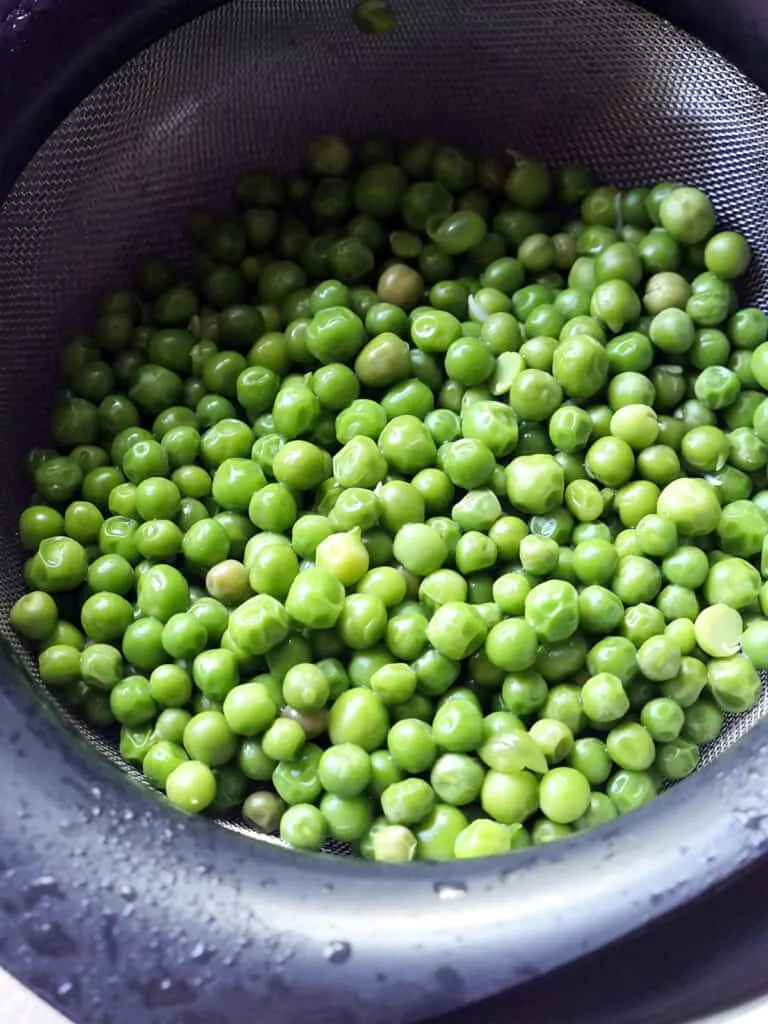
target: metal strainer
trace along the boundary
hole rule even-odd
[[[20,468],[21,453],[32,444],[45,444],[57,349],[68,329],[88,328],[96,296],[103,287],[120,285],[138,255],[161,253],[185,260],[179,224],[189,207],[220,204],[235,174],[256,167],[292,169],[311,136],[330,130],[356,139],[375,134],[403,140],[426,132],[479,153],[499,153],[510,147],[555,163],[582,161],[608,182],[625,187],[674,177],[708,190],[724,223],[745,233],[759,257],[741,297],[754,304],[768,304],[768,97],[744,75],[698,41],[633,4],[609,0],[399,0],[397,31],[382,37],[365,37],[353,25],[350,0],[232,0],[164,37],[109,77],[68,116],[30,162],[0,210],[0,434],[0,634],[31,674],[32,662],[8,627],[8,611],[23,587],[15,521],[29,496]],[[749,714],[729,717],[721,737],[704,753],[705,766],[742,738],[768,711],[768,690]],[[653,836],[660,828],[651,808],[639,814]],[[603,938],[584,942],[571,957],[612,936],[608,927]],[[90,737],[110,758],[117,752],[98,737]]]
[[[54,354],[67,329],[88,328],[98,290],[123,281],[136,256],[160,252],[184,259],[179,225],[189,208],[203,203],[221,206],[234,174],[260,165],[284,171],[295,166],[307,141],[320,130],[333,130],[357,139],[375,133],[401,140],[428,132],[477,152],[503,152],[508,146],[558,163],[583,161],[607,181],[625,187],[674,177],[708,189],[725,223],[745,232],[756,253],[768,253],[768,131],[768,99],[751,82],[701,44],[644,11],[617,0],[482,0],[476,3],[400,3],[395,34],[368,39],[353,25],[348,0],[324,0],[308,8],[298,0],[282,3],[235,0],[162,39],[109,78],[71,114],[30,163],[0,213],[0,343],[5,359],[0,395],[0,426],[8,442],[0,452],[0,472],[7,484],[0,496],[0,614],[3,634],[23,660],[24,650],[6,625],[8,609],[21,590],[21,567],[14,526],[28,494],[18,466],[20,452],[32,442],[46,443],[45,403],[50,397]],[[767,691],[746,715],[730,716],[722,734],[703,755],[705,764],[735,742],[768,710]],[[743,297],[753,302],[768,301],[768,268],[764,259],[753,270]],[[117,753],[98,737],[91,738],[112,757]]]

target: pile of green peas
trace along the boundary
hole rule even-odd
[[[34,497],[18,522],[29,591],[13,605],[11,624],[37,646],[40,679],[90,725],[118,731],[121,755],[183,811],[231,814],[301,850],[340,840],[366,858],[391,861],[475,857],[555,841],[630,812],[697,768],[700,747],[718,737],[725,713],[745,712],[758,700],[768,652],[768,320],[758,308],[740,308],[733,284],[750,265],[750,248],[740,233],[719,229],[707,195],[674,181],[620,192],[574,166],[552,170],[536,160],[481,158],[425,138],[398,148],[379,138],[354,145],[328,134],[312,141],[300,170],[283,178],[261,170],[236,178],[228,218],[195,209],[185,225],[197,253],[191,273],[152,257],[136,266],[132,286],[103,295],[92,332],[70,338],[58,358],[61,385],[52,413],[52,447],[28,454]]]

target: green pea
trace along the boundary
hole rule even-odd
[[[467,753],[478,749],[483,739],[483,722],[482,713],[477,705],[470,701],[457,698],[441,705],[433,718],[432,731],[436,744],[444,750],[456,753]]]
[[[490,662],[507,672],[518,673],[532,667],[535,662],[538,644],[536,630],[525,619],[513,617],[505,620],[492,627],[485,641],[485,650]]]
[[[669,483],[660,494],[658,502],[658,513],[673,522],[683,534],[690,536],[700,536],[710,532],[714,529],[720,517],[720,504],[712,487],[704,481],[690,478],[680,478]]]
[[[229,629],[233,640],[246,654],[261,655],[270,651],[283,641],[288,634],[289,624],[288,611],[280,602],[270,595],[260,594],[245,601],[230,614]]]
[[[82,652],[80,663],[81,674],[84,681],[90,686],[100,690],[111,690],[122,677],[123,662],[119,651],[110,645],[103,643],[94,643]]]
[[[588,780],[575,769],[568,767],[560,767],[552,769],[542,777],[539,788],[539,803],[542,811],[548,819],[556,824],[568,824],[580,818],[587,810],[591,796]]]
[[[102,641],[119,640],[133,619],[133,605],[123,597],[117,594],[105,591],[91,595],[83,604],[81,610],[81,623],[86,634],[91,640]]]
[[[338,620],[339,635],[346,646],[356,650],[362,650],[372,647],[383,638],[387,625],[386,608],[381,600],[374,595],[357,593],[348,596],[345,601]]]
[[[320,849],[326,840],[327,836],[327,826],[324,816],[318,808],[309,803],[297,803],[287,809],[280,820],[280,838],[290,846],[302,850],[315,851]]]
[[[717,703],[723,710],[738,713],[749,709],[757,702],[761,688],[761,681],[755,668],[747,658],[739,653],[732,656],[711,661],[708,668],[708,679],[710,688]]]
[[[613,768],[613,764],[603,741],[594,737],[577,738],[568,756],[569,765],[584,775],[591,786],[599,786],[606,782]]]
[[[167,740],[160,740],[153,743],[146,753],[142,762],[142,771],[146,779],[157,789],[166,790],[167,780],[176,767],[188,761],[187,754],[180,745]]]
[[[188,703],[192,694],[192,679],[189,673],[179,665],[166,664],[157,666],[151,673],[149,680],[149,691],[154,700],[161,705],[169,707],[182,707]]]
[[[512,504],[526,512],[534,514],[546,514],[563,502],[565,482],[563,471],[554,459],[550,455],[535,454],[516,457],[509,462],[505,471],[507,496]]]
[[[132,728],[143,725],[154,719],[157,711],[157,706],[150,692],[149,680],[142,676],[136,675],[125,677],[110,690],[110,706],[112,713],[117,721],[124,725]]]
[[[430,774],[430,783],[439,800],[453,806],[464,806],[475,801],[479,797],[486,771],[480,762],[466,754],[452,752],[443,754],[435,761]]]
[[[702,698],[689,705],[684,711],[684,724],[681,735],[700,746],[712,741],[719,735],[723,724],[723,713],[715,702],[706,698]]]
[[[62,535],[65,531],[64,519],[60,512],[48,506],[42,505],[31,505],[22,512],[19,518],[19,536],[22,544],[27,550],[32,551],[36,550],[42,540],[59,535]]]
[[[17,632],[31,639],[38,640],[43,640],[53,632],[58,620],[58,609],[55,601],[49,594],[42,591],[34,591],[24,595],[15,602],[10,613],[10,623]]]
[[[41,680],[47,685],[53,688],[62,687],[67,687],[77,684],[81,678],[81,653],[79,648],[67,643],[55,642],[45,647],[40,653],[38,659],[38,668]]]
[[[206,809],[212,803],[216,793],[216,782],[215,777],[209,766],[201,761],[189,760],[180,763],[170,771],[166,778],[165,785],[166,794],[171,802],[181,809],[191,813],[198,813]]]
[[[434,464],[436,457],[436,449],[430,433],[421,420],[411,415],[407,414],[394,417],[381,431],[378,442],[380,450],[390,467],[396,471],[411,474]]]
[[[578,599],[576,590],[569,582],[557,580],[550,580],[538,584],[531,589],[525,600],[525,620],[543,640],[554,642],[563,640],[572,635],[578,626]]]
[[[151,740],[164,740],[178,744],[182,743],[184,728],[192,716],[189,712],[180,708],[166,708],[159,713],[151,736]]]
[[[608,752],[615,763],[621,768],[633,771],[644,771],[652,765],[656,753],[654,741],[646,728],[638,723],[627,722],[610,730],[606,738],[606,744]]]
[[[456,807],[444,804],[436,804],[420,823],[413,827],[413,834],[417,841],[417,859],[440,861],[453,859],[456,841],[467,827],[467,819],[464,813]]]
[[[477,650],[483,643],[487,634],[487,626],[479,613],[470,605],[458,602],[447,602],[435,611],[427,627],[427,637],[432,645],[449,659],[461,660]]]
[[[526,770],[517,770],[506,772],[491,770],[486,775],[481,792],[481,805],[486,814],[494,820],[507,825],[523,822],[538,809],[538,781],[532,773]]]
[[[53,536],[41,540],[37,551],[30,561],[30,579],[33,589],[44,591],[50,594],[73,590],[85,580],[88,564],[86,549],[77,541],[65,536]]]
[[[411,778],[403,781],[394,783],[386,788],[382,793],[380,798],[384,815],[391,824],[414,824],[424,819],[434,805],[435,793],[426,781],[416,778]]]

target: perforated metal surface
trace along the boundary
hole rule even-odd
[[[582,161],[606,180],[623,187],[676,177],[708,189],[725,223],[744,231],[760,258],[747,283],[743,299],[768,303],[768,98],[736,70],[695,41],[634,6],[613,0],[398,0],[398,31],[380,38],[363,37],[352,25],[350,0],[236,0],[160,41],[110,78],[73,113],[37,154],[0,212],[0,478],[0,632],[31,671],[32,663],[6,625],[9,608],[23,587],[15,521],[28,496],[20,465],[25,448],[46,441],[47,408],[53,387],[54,353],[67,329],[88,326],[95,294],[104,286],[119,284],[137,256],[158,251],[183,259],[179,225],[189,206],[220,203],[235,173],[258,166],[290,169],[310,136],[329,129],[358,138],[377,133],[401,139],[425,132],[488,154],[510,147],[556,162]],[[708,761],[742,736],[768,709],[767,692],[750,714],[730,718],[722,735],[704,754]],[[97,736],[92,738],[112,757],[116,752]]]

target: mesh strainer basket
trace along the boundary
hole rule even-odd
[[[743,298],[768,303],[768,97],[750,80],[703,44],[638,7],[620,0],[488,0],[399,2],[397,33],[365,38],[353,27],[348,0],[235,0],[224,5],[137,4],[129,13],[78,0],[80,39],[68,54],[70,24],[15,6],[0,25],[0,96],[14,103],[0,150],[0,186],[8,193],[0,212],[0,472],[0,631],[5,642],[0,731],[5,798],[0,814],[9,899],[23,918],[3,949],[24,980],[83,1020],[231,1021],[250,1019],[252,998],[270,1020],[396,1021],[424,1018],[514,986],[598,948],[682,904],[755,859],[766,840],[763,768],[768,690],[751,713],[730,718],[696,776],[631,817],[555,849],[540,849],[490,863],[390,869],[331,857],[305,857],[180,816],[101,756],[115,751],[39,698],[31,662],[7,626],[8,611],[23,585],[14,524],[27,496],[18,463],[23,449],[45,442],[55,351],[64,332],[82,325],[100,288],[120,282],[136,255],[161,251],[185,260],[178,224],[190,206],[220,201],[234,175],[255,165],[291,168],[309,137],[327,129],[358,139],[374,132],[400,140],[427,132],[484,153],[511,147],[557,163],[581,161],[619,187],[676,177],[709,190],[725,223],[744,232],[758,256]],[[58,55],[57,74],[41,74],[43,54]]]

